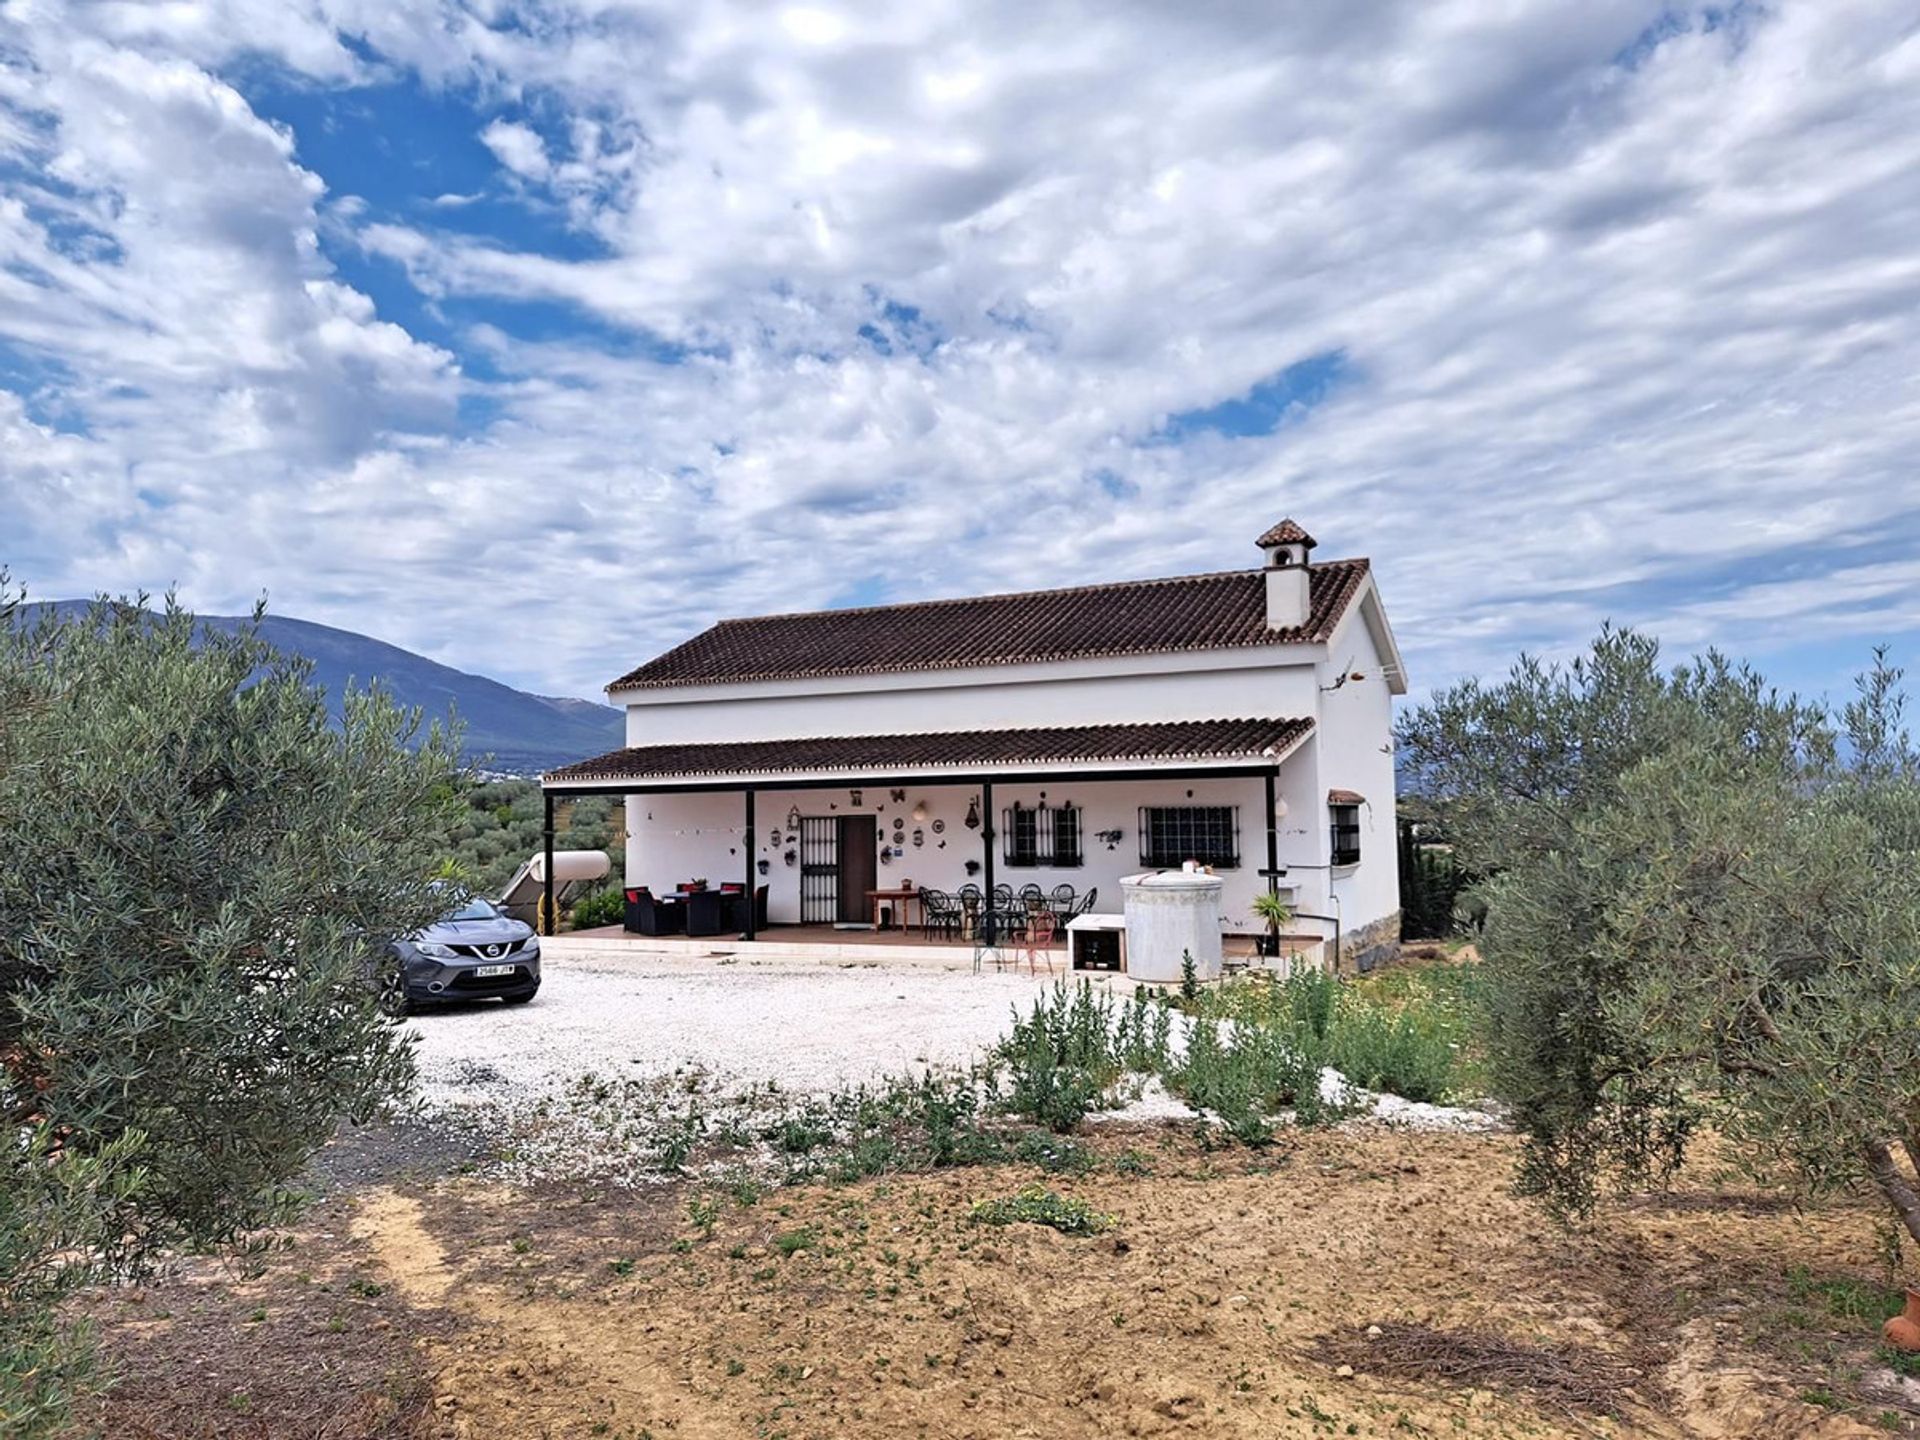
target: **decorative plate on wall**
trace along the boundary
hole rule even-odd
[[[945,824],[944,819],[936,818],[931,823],[931,829],[936,835],[945,833]]]

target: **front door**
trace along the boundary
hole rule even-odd
[[[835,816],[804,816],[801,821],[800,836],[801,886],[801,923],[806,924],[833,924],[839,917],[839,884],[840,864],[839,827]]]
[[[844,923],[871,923],[873,908],[868,892],[877,887],[876,820],[872,815],[849,815],[838,817],[838,919]]]

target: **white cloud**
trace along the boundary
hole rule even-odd
[[[502,164],[517,175],[528,180],[543,181],[550,176],[552,168],[544,142],[536,131],[522,123],[496,119],[483,130],[480,138]]]
[[[715,0],[663,8],[550,3],[498,19],[489,6],[365,1],[82,7],[16,2],[0,12],[26,64],[0,76],[0,154],[26,154],[45,180],[0,187],[0,338],[52,366],[33,404],[79,418],[77,435],[11,412],[0,499],[30,516],[15,567],[83,587],[183,579],[203,605],[232,606],[269,583],[279,605],[559,690],[586,690],[716,614],[817,604],[862,582],[908,596],[1251,563],[1251,536],[1283,512],[1301,517],[1334,553],[1371,552],[1419,682],[1502,664],[1519,644],[1564,650],[1609,616],[1744,650],[1914,631],[1919,541],[1920,22],[1893,0],[1798,0],[1666,23],[1662,0],[1486,6],[1464,0],[1382,0],[1342,7],[961,4],[749,10]],[[535,207],[575,232],[565,247],[469,223],[481,207],[427,177],[417,207],[322,205],[356,176],[310,173],[302,138],[259,120],[232,80],[259,53],[315,86],[412,82],[473,98],[472,128]],[[411,277],[426,308],[547,301],[633,343],[512,337],[511,316],[460,335],[482,382],[334,272],[323,234]],[[1292,363],[1341,352],[1347,379],[1271,436],[1150,442],[1170,415],[1225,402]],[[122,504],[118,523],[77,508],[81,495]]]

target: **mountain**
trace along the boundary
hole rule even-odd
[[[488,678],[453,669],[396,646],[360,634],[296,618],[269,614],[260,624],[261,636],[276,648],[313,661],[315,683],[324,689],[337,716],[340,696],[350,680],[362,686],[376,681],[405,706],[421,708],[429,719],[445,720],[451,712],[463,724],[463,752],[476,766],[501,773],[528,775],[617,748],[624,742],[624,721],[620,710],[585,699],[546,697],[520,691]],[[230,632],[251,623],[244,617],[200,616],[201,623]],[[85,613],[87,601],[44,602],[64,617]]]

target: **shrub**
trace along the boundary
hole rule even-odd
[[[575,903],[572,912],[572,924],[574,929],[588,929],[623,923],[625,912],[623,887],[614,886],[584,897]]]
[[[1171,1024],[1163,1003],[1137,989],[1126,1006],[1116,1007],[1112,997],[1084,981],[1072,986],[1063,981],[1036,1001],[1029,1016],[1015,1012],[1012,1032],[997,1045],[990,1064],[997,1084],[1003,1074],[1008,1086],[998,1100],[1003,1109],[1063,1133],[1074,1130],[1126,1072],[1152,1073],[1166,1064]]]
[[[1343,1004],[1327,1052],[1328,1061],[1354,1084],[1416,1101],[1439,1104],[1450,1096],[1456,1054],[1446,1034],[1413,1010],[1392,1012],[1383,1007],[1364,1003]]]
[[[1093,1235],[1111,1229],[1115,1222],[1114,1216],[1095,1210],[1087,1201],[1061,1195],[1038,1183],[1021,1188],[1014,1196],[977,1202],[971,1209],[969,1219],[974,1224],[1001,1225],[1027,1223],[1043,1225],[1069,1235]]]
[[[930,1071],[919,1078],[900,1076],[876,1086],[860,1086],[824,1099],[810,1101],[773,1120],[760,1133],[787,1161],[792,1179],[821,1174],[842,1181],[874,1175],[978,1163],[1003,1156],[1002,1141],[980,1127],[978,1089],[970,1077],[941,1075]]]

